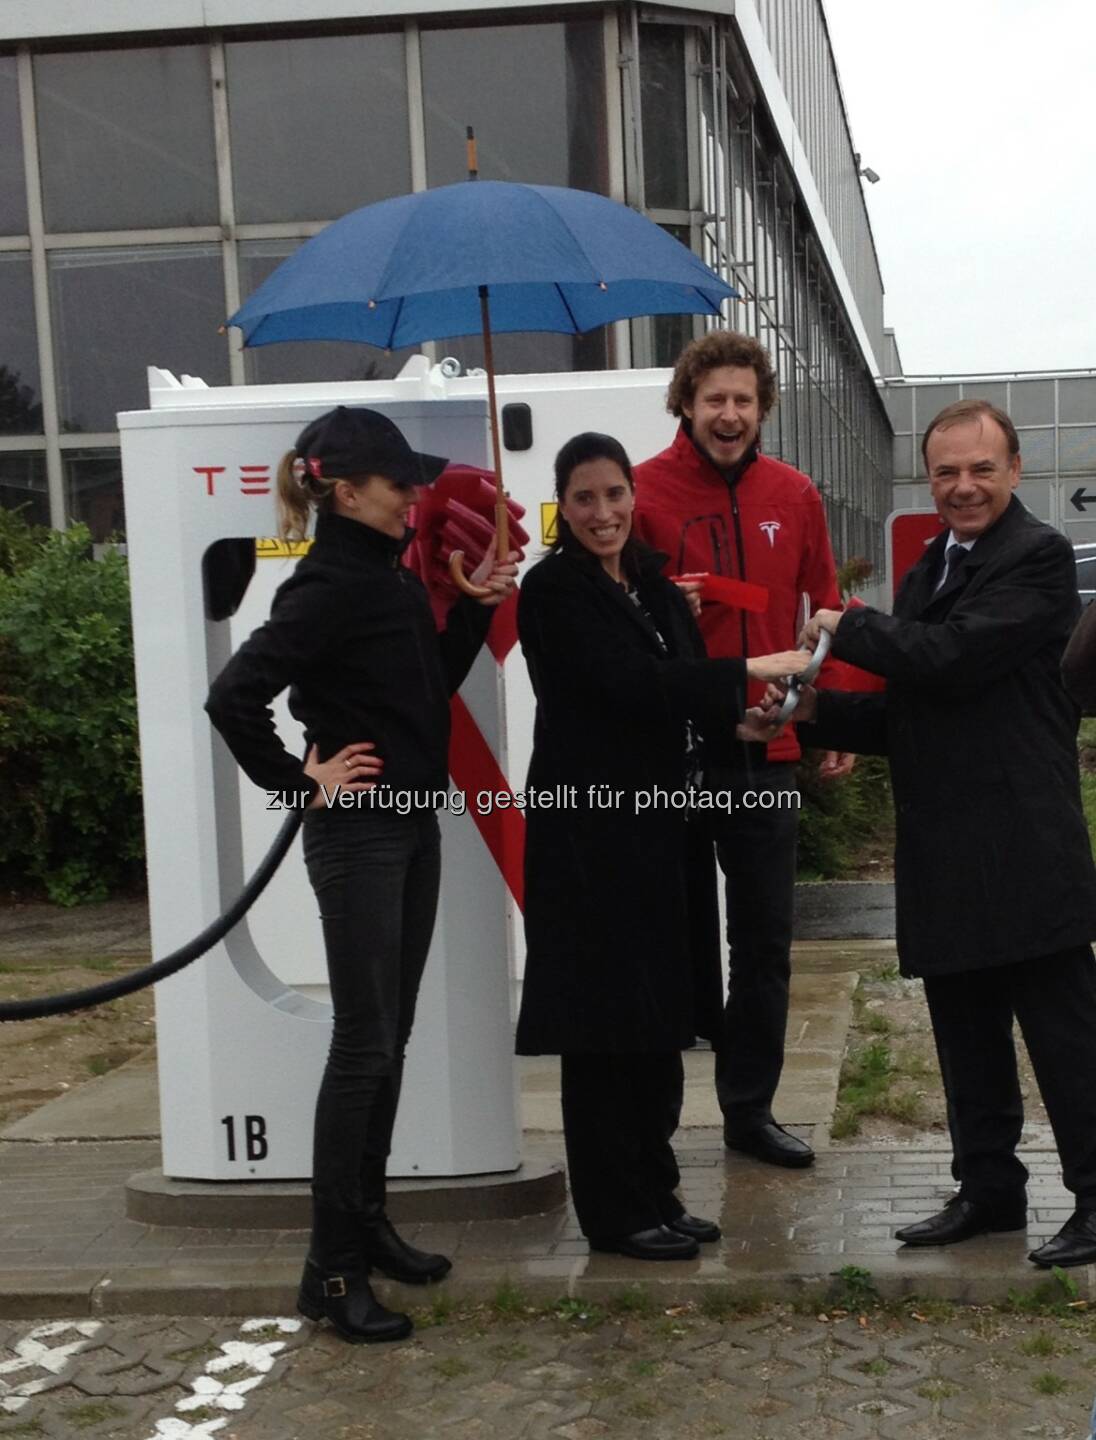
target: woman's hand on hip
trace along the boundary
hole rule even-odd
[[[326,806],[325,791],[328,797],[340,789],[353,792],[374,788],[383,770],[383,759],[372,753],[375,749],[374,742],[355,742],[342,748],[325,761],[319,761],[317,745],[313,744],[304,765],[304,772],[321,786],[307,808],[320,808]]]

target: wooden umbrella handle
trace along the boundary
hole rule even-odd
[[[503,484],[502,465],[494,366],[492,335],[490,322],[487,286],[481,285],[479,291],[488,391],[490,424],[496,481],[495,519],[496,525],[496,557],[501,564],[509,555],[509,516]],[[462,551],[452,553],[449,564],[451,578],[462,592],[476,598],[483,598],[493,593],[489,588],[475,585],[464,576]],[[470,145],[474,147],[474,139],[469,131]]]

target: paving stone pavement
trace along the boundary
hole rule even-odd
[[[638,1281],[658,1304],[698,1300],[712,1287],[727,1287],[772,1298],[792,1298],[850,1266],[870,1271],[874,1283],[887,1298],[915,1294],[971,1303],[999,1302],[1011,1287],[1030,1287],[1042,1277],[1026,1260],[1027,1249],[1053,1234],[1073,1210],[1052,1152],[1025,1151],[1031,1175],[1028,1231],[981,1237],[951,1248],[910,1251],[893,1240],[894,1228],[938,1209],[952,1192],[948,1151],[829,1148],[808,1171],[783,1171],[724,1151],[719,1131],[684,1131],[678,1150],[685,1199],[693,1212],[717,1218],[725,1233],[720,1244],[703,1246],[698,1260],[656,1266],[609,1255],[591,1255],[569,1207],[524,1219],[436,1223],[405,1227],[411,1242],[453,1255],[455,1268],[444,1289],[461,1300],[488,1300],[502,1282],[516,1282],[542,1303],[564,1295],[595,1299]],[[0,1316],[57,1318],[156,1313],[250,1315],[284,1312],[293,1302],[305,1241],[302,1231],[224,1230],[144,1225],[125,1217],[124,1184],[129,1175],[156,1163],[157,1146],[147,1141],[76,1144],[0,1144]],[[1079,1298],[1096,1300],[1096,1265],[1071,1271]],[[543,1158],[559,1157],[560,1137],[527,1137],[527,1151]],[[385,1282],[383,1292],[401,1303],[414,1303],[415,1292]]]
[[[527,1314],[511,1294],[501,1315],[489,1307],[448,1315],[437,1307],[420,1312],[414,1337],[398,1345],[355,1348],[326,1330],[286,1317],[258,1317],[245,1323],[203,1318],[0,1323],[0,1436],[103,1440],[299,1440],[481,1440],[611,1440],[622,1437],[848,1440],[937,1440],[1018,1437],[1083,1440],[1096,1380],[1096,1328],[1090,1319],[1022,1318],[982,1309],[914,1318],[880,1314],[816,1317],[773,1307],[753,1315],[719,1317],[693,1306],[636,1314],[637,1292],[625,1290],[603,1313],[571,1303],[548,1313]]]

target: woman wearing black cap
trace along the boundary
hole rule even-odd
[[[446,1275],[450,1261],[405,1244],[385,1216],[385,1173],[417,993],[433,929],[439,882],[439,831],[431,797],[448,787],[449,697],[464,679],[488,630],[492,611],[513,588],[517,555],[501,565],[490,551],[472,578],[491,592],[482,599],[459,598],[438,634],[423,583],[401,563],[416,488],[437,480],[447,461],[413,451],[393,422],[371,409],[338,407],[307,426],[278,469],[278,497],[282,537],[301,538],[316,511],[315,544],[275,596],[269,620],[242,645],[214,683],[205,707],[246,774],[265,791],[302,797],[305,864],[320,907],[334,1014],[333,1039],[317,1102],[314,1137],[312,1237],[297,1304],[311,1318],[327,1317],[347,1340],[399,1340],[412,1329],[410,1318],[381,1307],[368,1284],[370,1267],[405,1282],[424,1283]],[[288,686],[290,710],[303,724],[309,752],[303,765],[284,748],[275,731],[269,702]],[[378,786],[423,797],[417,805],[372,807]],[[353,797],[351,808],[332,800]]]

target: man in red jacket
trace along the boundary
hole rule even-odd
[[[713,573],[767,586],[770,601],[762,614],[718,604],[703,604],[699,622],[710,656],[735,657],[793,648],[801,626],[804,594],[814,610],[841,606],[821,496],[805,474],[759,453],[759,427],[777,399],[776,377],[767,351],[755,339],[734,332],[714,331],[688,345],[677,361],[666,406],[682,423],[670,448],[636,467],[635,531],[642,540],[668,554],[670,574]],[[725,1145],[778,1165],[803,1168],[814,1161],[812,1148],[774,1122],[771,1106],[782,1069],[789,993],[798,798],[795,766],[800,750],[791,728],[767,746],[736,744],[719,766],[707,765],[706,784],[713,790],[730,790],[736,799],[733,813],[717,812],[716,851],[726,882],[730,975],[722,1038],[716,1054],[716,1089],[723,1113]],[[824,774],[846,774],[852,759],[831,754],[824,762]]]

